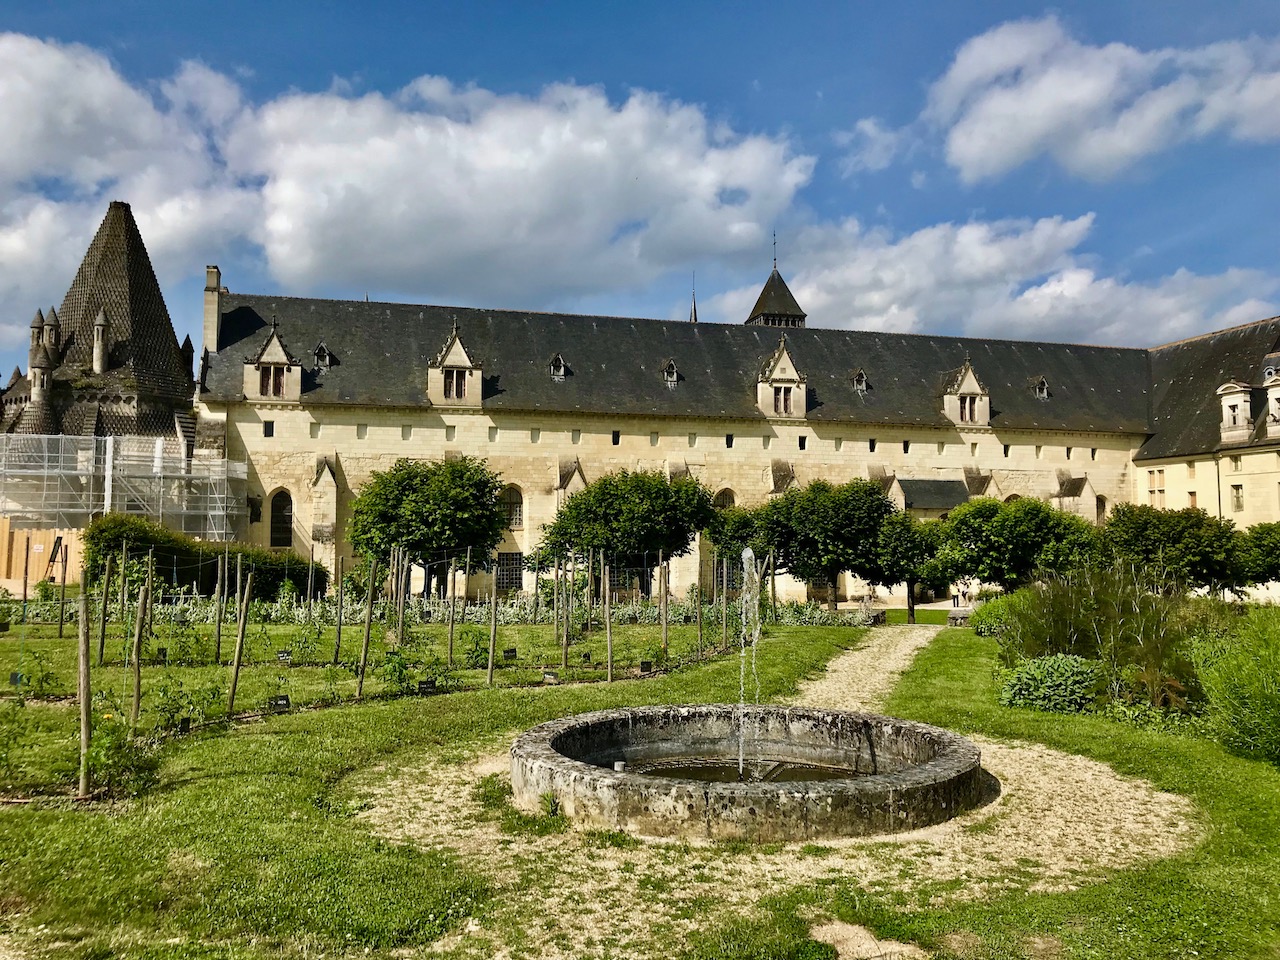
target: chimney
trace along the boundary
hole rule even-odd
[[[207,265],[206,270],[206,285],[204,293],[204,311],[202,336],[204,350],[212,355],[218,351],[218,341],[221,315],[220,296],[223,291],[221,284],[221,273],[218,265]]]

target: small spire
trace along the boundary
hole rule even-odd
[[[452,317],[452,335],[456,337],[458,333],[459,329],[458,320],[455,313]]]
[[[51,306],[46,317],[45,325],[60,326],[60,321],[55,307]]]
[[[773,232],[773,269],[777,270],[777,246],[776,229]]]
[[[41,310],[38,308],[34,317],[31,323],[31,328],[43,328],[45,323],[44,316]]]
[[[100,326],[105,327],[109,325],[109,323],[104,309],[101,306],[95,319],[95,326]]]
[[[273,333],[277,331],[279,325],[277,316],[273,312],[271,323]]]
[[[689,322],[693,324],[698,323],[696,301],[696,271],[693,275],[693,283],[691,287],[691,310]]]

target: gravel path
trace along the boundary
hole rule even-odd
[[[870,712],[879,712],[901,673],[907,669],[918,651],[928,644],[942,628],[931,625],[877,627],[869,631],[866,642],[856,649],[845,652],[830,662],[825,675],[802,685],[795,701],[796,705]]]

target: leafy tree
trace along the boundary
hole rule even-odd
[[[837,578],[845,571],[873,583],[883,582],[878,545],[882,523],[893,511],[893,506],[878,485],[866,480],[854,480],[838,486],[819,480],[801,489],[793,489],[761,508],[757,515],[757,536],[762,543],[774,549],[776,566],[809,583],[825,583],[830,586],[829,605],[834,610]]]
[[[750,546],[757,555],[767,553],[769,547],[762,535],[759,511],[738,506],[716,509],[713,519],[706,529],[707,537],[723,557],[740,558],[744,549]]]
[[[1241,543],[1242,557],[1248,581],[1254,583],[1267,583],[1280,580],[1280,522],[1258,523],[1250,528],[1244,533]]]
[[[1211,516],[1201,509],[1162,510],[1148,505],[1120,504],[1111,512],[1103,531],[1103,546],[1112,558],[1140,568],[1162,571],[1166,578],[1188,587],[1206,587],[1214,590],[1237,589],[1249,579],[1246,543],[1231,521]],[[1262,543],[1266,533],[1260,533],[1256,542]]]
[[[1095,550],[1095,531],[1087,521],[1033,498],[1023,498],[1007,503],[990,498],[979,498],[960,505],[952,512],[946,524],[946,541],[941,550],[941,561],[949,570],[952,579],[971,577],[1011,590],[1028,583],[1038,571],[1061,572],[1088,562]]]
[[[686,554],[697,533],[713,522],[714,510],[709,491],[691,477],[669,479],[659,472],[632,472],[624,470],[601,477],[567,499],[561,506],[551,524],[545,526],[542,546],[553,556],[584,555],[593,549],[628,565],[643,566],[647,555],[655,559],[660,550],[668,558]]]
[[[918,583],[932,584],[940,580],[945,583],[950,579],[943,574],[938,561],[938,552],[943,533],[941,521],[920,521],[903,511],[895,511],[884,519],[879,538],[879,561],[884,585],[904,583],[907,591],[907,623],[915,624],[915,588]]]
[[[483,562],[500,542],[507,522],[499,500],[503,482],[482,459],[467,456],[437,461],[400,459],[386,472],[374,472],[353,502],[349,539],[357,551],[386,562],[393,547],[401,547],[417,562],[440,554],[459,555],[470,546],[478,562]]]

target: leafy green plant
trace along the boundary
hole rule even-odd
[[[47,656],[39,651],[32,651],[30,655],[30,664],[24,674],[24,679],[34,696],[41,697],[53,692],[58,687],[60,680],[56,673],[51,669],[51,665]]]
[[[1005,706],[1023,707],[1050,712],[1073,713],[1086,711],[1096,703],[1103,686],[1098,663],[1072,655],[1058,654],[1051,656],[1031,659],[1019,664],[1005,673],[999,697],[1000,703]]]
[[[88,759],[92,782],[108,796],[119,797],[137,796],[158,782],[159,757],[157,745],[152,739],[132,736],[129,723],[120,705],[112,696],[99,694],[95,699],[97,710],[93,719],[93,735]]]
[[[386,688],[389,692],[400,695],[407,694],[412,690],[414,682],[414,674],[411,666],[403,652],[396,650],[390,650],[386,654],[379,673],[383,680]]]
[[[53,583],[46,579],[37,580],[34,588],[35,598],[38,602],[45,603],[53,602],[57,600],[57,589]]]
[[[464,628],[460,634],[460,644],[463,651],[463,659],[468,669],[483,669],[487,667],[488,661],[488,639],[482,630],[475,628]]]
[[[1198,669],[1199,679],[1208,700],[1208,718],[1216,736],[1228,746],[1280,763],[1280,609],[1262,608],[1251,613],[1234,636],[1205,638],[1196,644],[1193,653]]]

